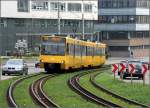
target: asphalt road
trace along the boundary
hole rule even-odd
[[[32,60],[27,60],[27,63],[29,68],[28,73],[31,74],[35,73],[44,72],[44,69],[39,68],[35,68],[35,65],[34,67],[36,60],[34,59]],[[106,62],[105,64],[108,64],[119,63],[120,61],[128,59],[129,58],[109,58]],[[147,72],[145,76],[145,83],[148,84],[149,84],[150,72]],[[2,80],[7,79],[14,77],[16,76],[12,75],[14,76],[9,76],[5,75],[7,76],[2,76],[1,80],[2,78]],[[143,83],[143,80],[140,80],[134,79],[133,82]],[[143,58],[141,59],[140,57],[141,60],[148,61],[148,58]],[[131,80],[129,79],[125,80],[122,80],[126,82],[131,82]],[[119,75],[118,77],[116,73],[116,78],[120,79]],[[6,63],[4,61],[3,60],[2,64]]]

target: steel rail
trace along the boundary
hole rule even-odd
[[[80,77],[81,77],[86,74],[88,74],[86,73],[80,73],[82,74],[78,74],[69,79],[68,83],[71,88],[72,88],[85,98],[94,102],[95,102],[100,105],[107,107],[117,107],[121,108],[123,107],[114,103],[104,99],[93,94],[84,88],[79,84],[79,81]],[[87,72],[90,73],[88,72],[93,71],[91,70]]]
[[[48,97],[44,92],[43,90],[43,86],[48,79],[53,77],[56,75],[48,75],[43,77],[42,77],[35,81],[30,85],[29,90],[31,95],[34,100],[34,102],[40,106],[40,107],[49,108],[60,108],[58,107],[60,106],[55,103],[49,98]]]
[[[136,105],[142,107],[150,107],[150,106],[140,103],[130,99],[126,98],[111,91],[107,89],[101,85],[96,83],[95,78],[96,76],[102,73],[103,72],[100,72],[95,74],[90,76],[90,81],[94,86],[100,90],[101,90],[106,93],[113,96],[114,97],[124,101],[130,104]]]
[[[9,107],[18,108],[18,106],[14,98],[13,93],[16,86],[20,83],[26,79],[40,75],[42,74],[40,73],[38,74],[36,74],[25,76],[24,77],[17,80],[11,83],[7,90],[7,95],[6,93],[7,97],[7,102]]]

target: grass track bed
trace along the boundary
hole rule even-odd
[[[107,70],[109,71],[100,74],[95,78],[96,82],[96,83],[100,84],[106,88],[113,91],[114,92],[125,97],[129,99],[132,99],[138,102],[145,104],[150,105],[150,87],[147,85],[145,85],[137,83],[132,84],[130,83],[126,83],[122,81],[118,80],[114,80],[113,77],[113,75],[109,72],[112,70]]]
[[[72,77],[74,75],[78,73],[67,73],[69,74],[65,74],[49,79],[51,80],[48,80],[44,86],[44,90],[48,96],[50,96],[52,100],[62,108],[100,108],[100,106],[99,106],[94,103],[92,103],[84,99],[79,95],[70,89],[67,84],[68,79]]]
[[[131,105],[125,102],[120,100],[120,99],[115,98],[110,95],[107,94],[102,91],[101,91],[93,86],[90,82],[89,80],[90,78],[90,74],[86,74],[88,75],[85,75],[80,78],[80,82],[81,86],[82,86],[89,91],[94,94],[98,96],[103,98],[104,99],[108,100],[119,105],[123,106],[127,108],[137,108],[137,106],[133,105]]]
[[[7,91],[8,88],[11,83],[12,82],[16,80],[17,79],[19,78],[17,77],[7,80],[4,80],[0,81],[0,107],[3,108],[7,108],[8,107],[6,99],[6,95]]]
[[[36,80],[42,76],[44,75],[39,75],[34,77],[33,77],[25,80],[17,85],[14,91],[14,98],[16,101],[17,105],[21,108],[30,108],[28,107],[33,108],[38,108],[38,107],[33,101],[29,93],[29,87],[32,82]]]

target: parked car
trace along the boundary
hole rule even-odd
[[[9,59],[3,67],[2,65],[2,75],[9,74],[7,75],[14,74],[18,74],[23,75],[23,74],[27,75],[28,73],[28,66],[26,62],[22,59]]]
[[[142,64],[144,64],[140,61],[136,60],[128,60],[124,61],[121,61],[122,64],[123,62],[126,66],[126,68],[124,72],[123,73],[123,79],[126,79],[126,77],[131,77],[131,74],[129,72],[128,65],[131,64],[135,65],[135,71],[132,75],[132,77],[138,77],[138,79],[143,79],[142,68]],[[118,72],[118,75],[120,75],[120,72]]]
[[[36,61],[35,64],[35,68],[39,68],[40,66],[40,61]]]

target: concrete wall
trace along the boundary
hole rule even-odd
[[[99,9],[99,13],[97,14],[102,15],[150,15],[148,7],[147,9],[145,8],[123,8],[117,9],[119,8],[115,9],[114,8],[112,9]]]
[[[137,50],[132,50],[133,54],[133,57],[148,57],[149,55],[149,49],[139,49]],[[109,53],[111,57],[130,57],[130,55],[129,51],[110,51]]]

